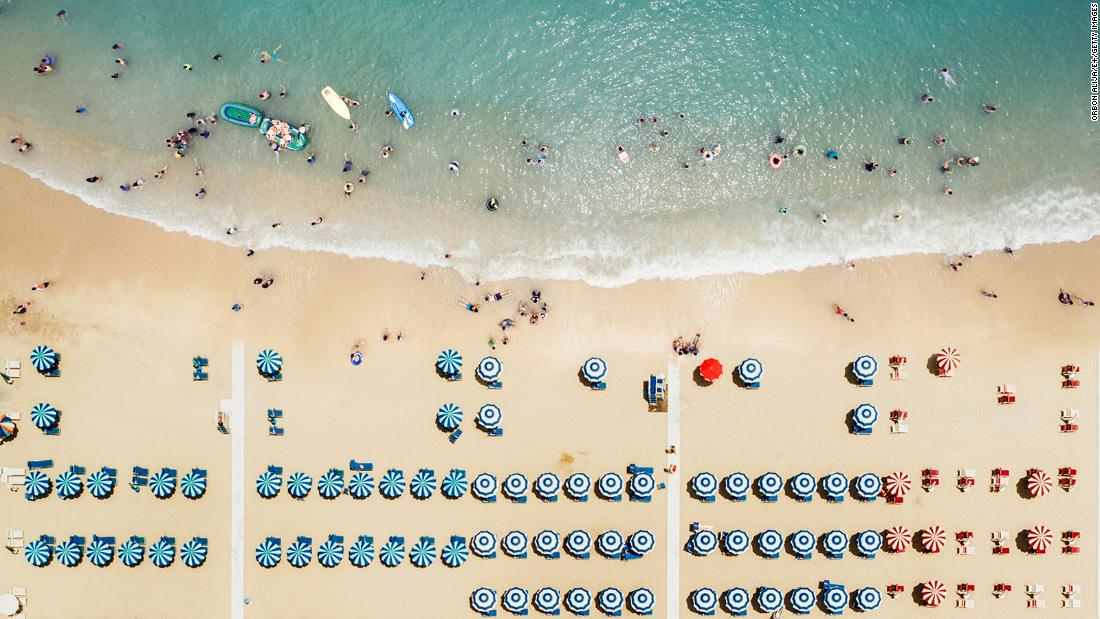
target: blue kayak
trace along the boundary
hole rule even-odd
[[[415,123],[413,115],[401,98],[389,91],[387,98],[396,118],[402,123],[403,127],[407,129],[412,127]]]

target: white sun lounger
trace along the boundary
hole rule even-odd
[[[4,374],[14,379],[21,377],[21,361],[8,359],[5,362],[5,369]]]

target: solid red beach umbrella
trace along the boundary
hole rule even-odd
[[[934,607],[938,606],[947,598],[947,588],[945,584],[938,580],[931,580],[922,584],[921,591],[921,599],[926,605]]]
[[[1045,553],[1047,549],[1053,542],[1053,533],[1046,525],[1038,525],[1027,531],[1027,542],[1030,549],[1036,553]]]
[[[911,478],[907,473],[901,472],[892,472],[886,477],[885,486],[887,493],[898,498],[902,498],[908,493],[911,488]]]
[[[938,525],[933,525],[921,531],[921,541],[924,548],[930,552],[935,553],[939,553],[943,548],[946,543],[946,533],[944,529]]]
[[[720,361],[714,358],[706,358],[700,365],[698,369],[701,377],[708,382],[713,382],[721,377],[723,373],[723,367]]]
[[[1028,490],[1033,497],[1039,497],[1048,494],[1053,488],[1053,479],[1041,469],[1036,469],[1030,472],[1027,481]]]
[[[887,548],[892,552],[898,553],[903,552],[909,547],[911,539],[911,534],[909,529],[901,525],[897,525],[887,529],[885,537]]]
[[[954,347],[949,346],[941,349],[936,356],[936,362],[942,376],[949,376],[953,375],[961,360],[958,350]]]

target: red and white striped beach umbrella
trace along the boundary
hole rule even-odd
[[[954,347],[949,346],[941,349],[936,356],[936,363],[942,374],[949,375],[953,373],[957,368],[961,360],[958,350]]]
[[[902,498],[908,493],[911,488],[911,478],[907,473],[895,471],[891,473],[886,477],[885,484],[886,491],[891,495],[898,498]]]
[[[887,547],[891,552],[899,553],[904,551],[909,547],[911,540],[911,533],[909,529],[900,525],[896,525],[886,530],[885,539]]]
[[[938,606],[947,598],[947,588],[945,584],[938,580],[931,580],[922,584],[921,591],[921,599],[926,605],[934,607]]]
[[[946,543],[947,539],[946,533],[944,529],[938,525],[933,525],[921,531],[921,542],[924,548],[931,553],[938,553],[942,550]]]
[[[1028,490],[1033,497],[1039,497],[1047,494],[1053,489],[1053,479],[1041,469],[1035,469],[1029,475],[1027,481]]]
[[[1027,531],[1027,542],[1030,549],[1036,553],[1045,553],[1047,549],[1053,542],[1053,534],[1049,527],[1042,525],[1038,525]]]

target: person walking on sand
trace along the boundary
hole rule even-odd
[[[982,288],[981,293],[984,297],[996,299],[999,296],[994,292],[989,290],[983,289]]]
[[[855,323],[855,319],[849,315],[850,314],[838,305],[839,304],[834,304],[834,309],[836,314],[841,316],[845,319],[851,323]]]

